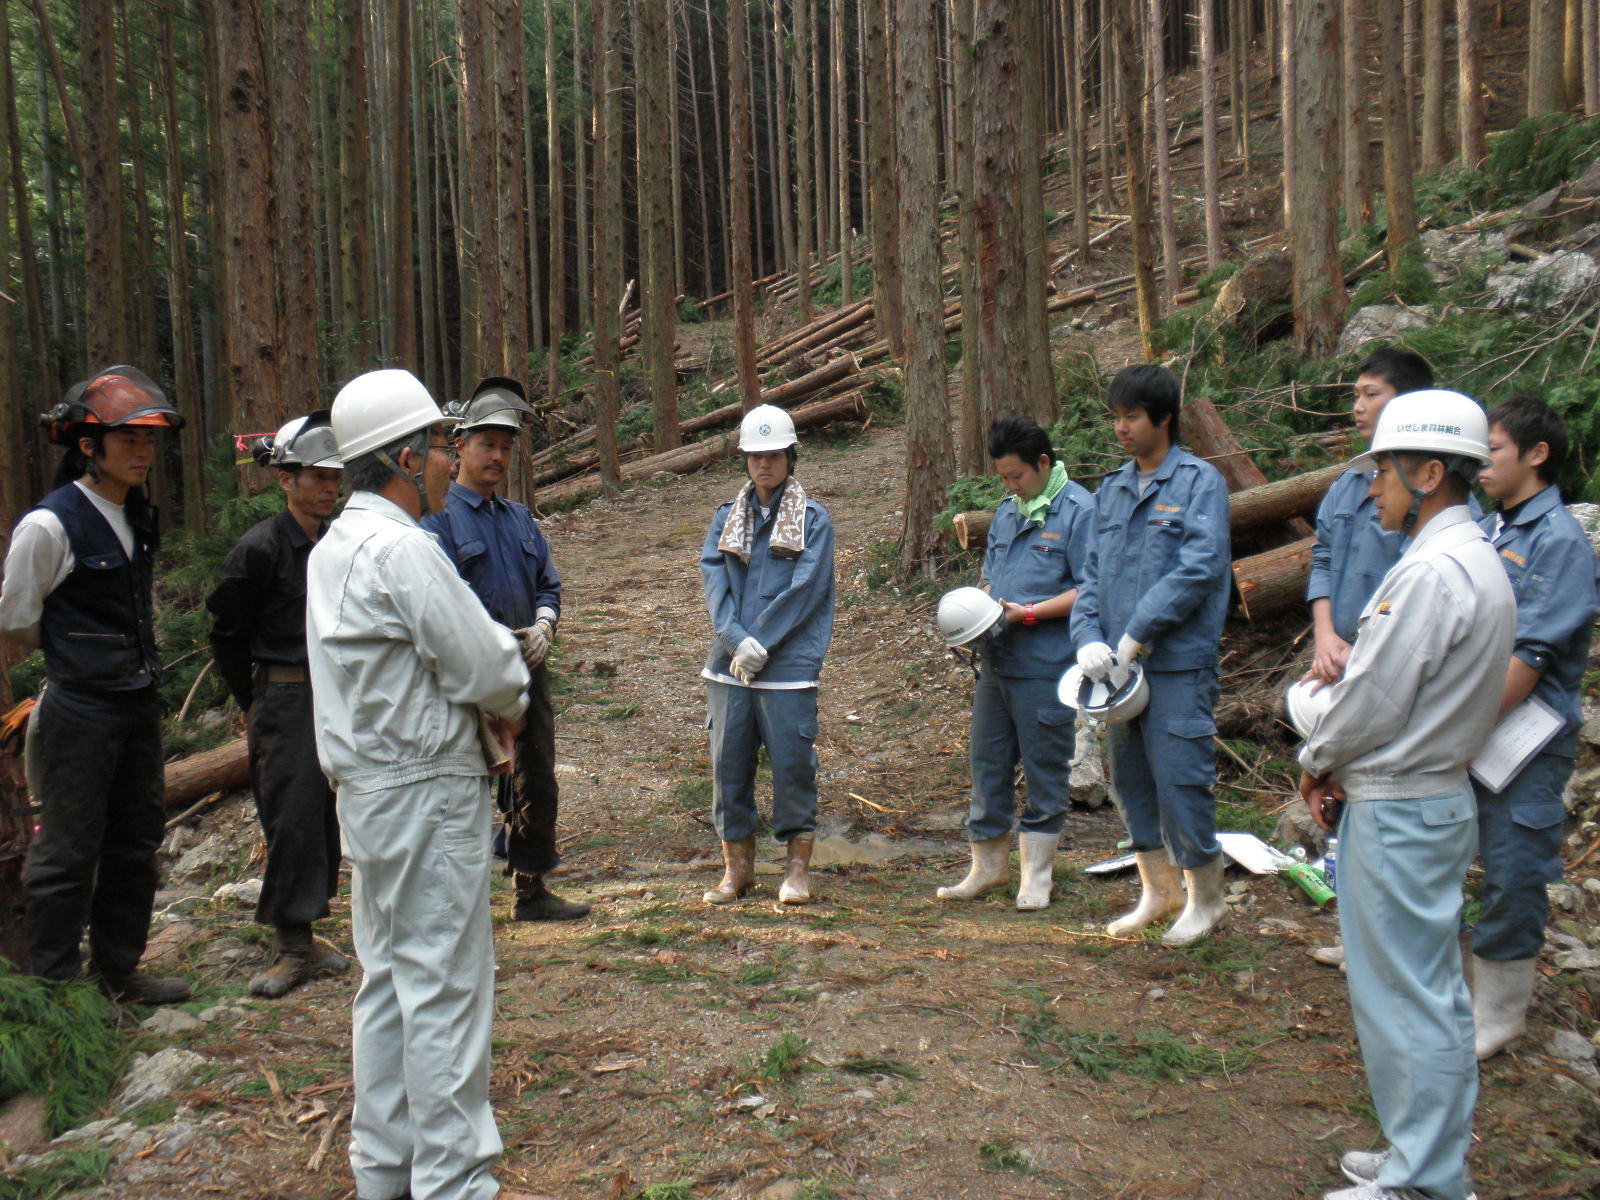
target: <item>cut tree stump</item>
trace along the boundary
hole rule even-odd
[[[959,545],[966,550],[982,550],[986,546],[987,532],[992,522],[994,514],[987,510],[974,510],[957,514],[953,520],[954,528]]]
[[[1244,614],[1250,620],[1259,621],[1283,612],[1304,601],[1315,537],[1308,538],[1233,562],[1233,572]]]

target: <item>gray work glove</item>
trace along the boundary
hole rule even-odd
[[[530,671],[539,666],[545,658],[549,649],[553,627],[546,619],[539,619],[531,626],[512,631],[518,641],[523,659]]]
[[[1106,679],[1115,663],[1115,659],[1109,645],[1104,642],[1096,641],[1084,644],[1079,650],[1077,656],[1077,664],[1088,678],[1098,681]]]
[[[768,659],[768,651],[753,637],[747,637],[738,646],[732,658],[731,665],[732,674],[746,684],[750,684],[765,666]]]

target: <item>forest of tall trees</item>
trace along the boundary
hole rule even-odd
[[[907,567],[925,562],[945,482],[984,466],[977,432],[1000,407],[1054,416],[1046,298],[1126,226],[1139,322],[1148,342],[1187,278],[1239,250],[1225,225],[1219,181],[1281,159],[1282,227],[1293,255],[1295,341],[1308,355],[1330,352],[1347,306],[1338,245],[1340,212],[1357,224],[1381,204],[1392,265],[1415,243],[1414,173],[1485,154],[1485,30],[1512,31],[1526,66],[1527,110],[1600,111],[1600,0],[445,0],[0,0],[0,85],[7,178],[0,229],[0,395],[6,396],[5,524],[41,492],[52,462],[31,420],[94,365],[138,363],[167,386],[190,422],[157,487],[181,524],[203,525],[208,476],[245,435],[327,402],[338,382],[376,364],[406,365],[446,400],[487,374],[515,374],[560,430],[595,421],[600,469],[616,485],[620,355],[636,356],[657,449],[680,443],[673,331],[681,315],[733,315],[738,389],[748,405],[764,385],[755,351],[755,305],[781,291],[812,321],[824,293],[846,306],[870,301],[879,333],[903,368],[908,419]],[[1201,142],[1199,172],[1175,170],[1173,149]],[[960,339],[960,380],[946,379],[946,340]],[[1069,182],[1045,207],[1045,164]],[[1204,213],[1199,223],[1174,216],[1179,196]],[[1070,248],[1052,262],[1045,245],[1065,230]]]

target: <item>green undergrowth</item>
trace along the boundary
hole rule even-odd
[[[101,1184],[105,1179],[116,1153],[115,1147],[95,1143],[55,1151],[39,1162],[26,1168],[0,1172],[0,1200],[49,1200]]]
[[[1115,1072],[1155,1081],[1199,1075],[1226,1075],[1246,1067],[1253,1056],[1241,1050],[1223,1052],[1185,1041],[1167,1029],[1144,1029],[1125,1034],[1111,1031],[1073,1029],[1063,1025],[1046,1005],[1041,1003],[1034,1014],[1021,1024],[1019,1036],[1027,1055],[1047,1071],[1074,1070],[1103,1083]]]
[[[58,984],[18,973],[10,964],[0,959],[0,1103],[25,1092],[44,1099],[51,1136],[83,1123],[106,1101],[125,1064],[129,1049],[113,1027],[114,1009],[95,984],[84,979]]]

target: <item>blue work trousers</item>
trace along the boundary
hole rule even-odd
[[[1146,711],[1132,721],[1110,725],[1107,737],[1111,778],[1135,852],[1165,847],[1174,864],[1188,871],[1205,865],[1220,855],[1212,790],[1215,779],[1215,707],[1221,686],[1214,668],[1182,671],[1146,671],[1150,697]]]
[[[1075,744],[1075,712],[1059,702],[1056,679],[999,676],[985,663],[973,699],[970,739],[971,791],[968,824],[970,841],[986,841],[1010,832],[1015,820],[1015,769],[1020,760],[1024,769],[1028,794],[1019,825],[1024,832],[1054,834],[1060,831],[1066,818],[1070,796],[1069,780]]]
[[[1510,961],[1536,958],[1543,944],[1548,916],[1547,885],[1562,878],[1560,851],[1565,813],[1562,795],[1575,766],[1573,758],[1545,752],[1537,756],[1499,793],[1475,783],[1480,852],[1484,868],[1483,908],[1472,934],[1473,953],[1487,960]]]
[[[1476,845],[1472,789],[1467,784],[1428,798],[1345,803],[1339,824],[1339,916],[1345,949],[1351,1005],[1372,1097],[1390,1152],[1376,1182],[1383,1188],[1417,1188],[1440,1200],[1461,1200],[1477,1083],[1472,1007],[1464,978],[1458,936],[1464,878]]]
[[[815,832],[817,804],[815,741],[818,733],[816,689],[755,689],[707,680],[708,729],[713,773],[713,819],[721,841],[732,842],[755,836],[758,828],[755,791],[759,747],[766,746],[771,767],[773,794],[773,829],[779,842]]]
[[[489,1169],[503,1149],[489,1101],[491,1031],[494,1012],[494,950],[489,908],[491,798],[485,776],[443,776],[378,791],[339,791],[339,815],[353,868],[352,933],[364,976],[353,1006],[354,1109],[351,1124],[350,1160],[361,1200],[489,1200],[500,1190]]]

